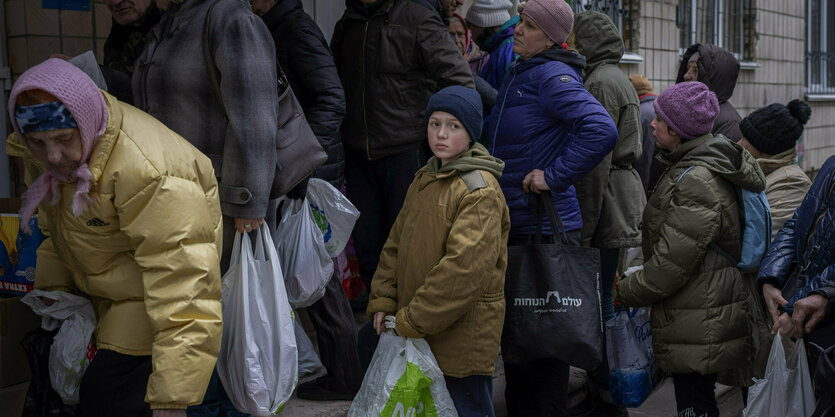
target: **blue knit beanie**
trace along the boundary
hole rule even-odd
[[[428,121],[433,112],[438,111],[442,111],[451,114],[461,122],[470,135],[471,142],[477,141],[481,135],[483,120],[481,97],[475,89],[459,86],[451,86],[443,89],[433,95],[430,99],[425,111],[425,118],[424,125],[428,127]]]

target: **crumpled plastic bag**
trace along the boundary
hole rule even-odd
[[[331,258],[337,257],[344,249],[350,237],[357,219],[360,213],[347,197],[329,183],[321,179],[311,178],[308,184],[307,197],[313,214],[313,218],[323,234],[325,247]]]
[[[795,344],[794,349],[788,359],[786,358],[781,336],[778,332],[773,339],[764,379],[754,379],[754,385],[749,388],[748,395],[748,403],[743,412],[743,417],[806,417],[811,416],[815,408],[815,401],[804,341],[800,338]]]
[[[607,355],[609,363],[609,388],[613,403],[620,406],[631,407],[639,407],[649,396],[662,380],[663,374],[655,364],[652,346],[652,338],[650,330],[649,314],[645,308],[635,308],[630,311],[623,310],[606,323]]]
[[[353,401],[348,413],[347,417],[390,416],[429,417],[459,417],[454,404],[446,388],[444,377],[434,357],[428,344],[424,339],[404,338],[396,335],[392,329],[382,334],[360,389]],[[386,319],[386,328],[393,329],[394,317],[389,315]]]
[[[321,231],[314,221],[312,212],[307,200],[286,199],[282,205],[281,219],[273,240],[283,269],[286,292],[290,305],[294,308],[308,307],[323,297],[327,284],[333,275],[333,262],[325,247]]]
[[[34,312],[42,317],[42,328],[49,331],[59,329],[50,348],[49,359],[49,368],[51,385],[66,404],[79,404],[79,389],[82,377],[89,364],[88,356],[92,335],[96,325],[96,318],[92,305],[88,299],[62,291],[51,291],[33,290],[23,297],[21,301],[29,306]],[[49,299],[53,302],[49,306],[43,299]]]

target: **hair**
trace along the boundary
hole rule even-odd
[[[50,93],[40,89],[33,89],[20,92],[17,96],[15,101],[16,105],[23,106],[27,106],[60,101],[59,99]]]

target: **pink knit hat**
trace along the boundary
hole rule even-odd
[[[528,0],[521,14],[525,15],[535,22],[552,41],[559,45],[564,44],[574,26],[574,14],[570,5],[564,0]]]
[[[672,130],[676,132],[682,139],[689,140],[711,132],[713,127],[714,121],[719,112],[719,105],[716,95],[708,89],[706,85],[697,81],[691,81],[673,85],[664,91],[653,103],[656,114],[662,118]]]
[[[17,96],[22,92],[32,90],[43,90],[58,98],[70,112],[77,123],[82,142],[82,164],[66,178],[51,170],[44,173],[33,182],[23,196],[23,203],[20,214],[20,224],[28,228],[28,222],[38,204],[45,199],[48,205],[55,205],[61,197],[59,186],[61,182],[71,183],[76,182],[77,186],[72,205],[73,214],[78,217],[92,200],[88,196],[92,175],[88,167],[87,162],[98,139],[103,133],[106,127],[108,116],[106,102],[101,92],[94,83],[84,72],[65,60],[53,58],[47,60],[23,73],[12,88],[8,106],[8,110],[13,129],[26,144],[25,136],[20,133],[14,113]]]

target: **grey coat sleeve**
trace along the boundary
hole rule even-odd
[[[275,47],[271,35],[262,20],[252,13],[246,15],[242,14],[230,19],[215,19],[223,28],[215,39],[214,59],[220,75],[220,86],[228,121],[223,153],[223,161],[220,185],[221,206],[224,214],[237,218],[265,218],[276,165],[277,109],[276,62]]]

